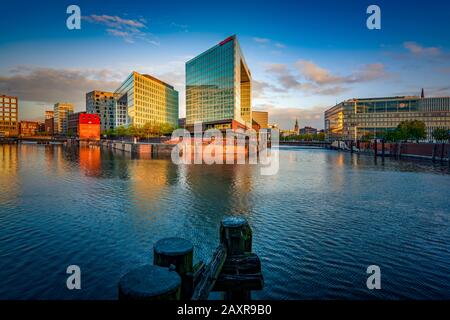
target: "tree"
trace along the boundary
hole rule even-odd
[[[435,140],[444,142],[445,141],[449,140],[450,136],[449,131],[448,129],[441,128],[437,128],[433,131],[432,135]]]
[[[361,139],[364,143],[365,142],[372,140],[374,137],[374,135],[370,133],[366,133],[368,134],[364,134]]]
[[[410,139],[418,141],[426,138],[426,127],[424,122],[423,121],[415,120],[406,120],[408,121],[403,121],[398,125],[397,129],[400,130],[400,136],[406,140]]]
[[[167,123],[163,123],[162,125],[161,123],[160,130],[160,134],[167,135],[172,134],[172,133],[174,129],[174,127]]]
[[[115,135],[119,137],[123,137],[127,135],[127,128],[123,127],[125,126],[120,126],[116,128],[115,129]]]
[[[316,140],[319,141],[324,141],[325,139],[325,133],[323,132],[319,132],[316,136]]]
[[[395,130],[391,130],[385,133],[387,134],[384,135],[384,139],[389,142],[396,142],[400,140],[400,136],[399,131],[397,128]]]
[[[142,129],[143,134],[147,139],[155,135],[155,128],[150,122],[146,122],[148,123],[145,123]]]

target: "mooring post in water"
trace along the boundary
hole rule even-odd
[[[181,300],[190,299],[193,289],[193,279],[192,275],[193,271],[193,246],[191,242],[185,239],[174,237],[170,238],[165,238],[158,241],[154,246],[154,265],[162,267],[170,267],[172,264],[181,278]]]
[[[193,267],[193,246],[191,242],[181,238],[166,238],[158,241],[154,246],[154,265],[146,265],[133,270],[121,278],[119,285],[119,299],[148,300],[207,300],[211,291],[225,292],[225,299],[234,300],[245,300],[250,299],[250,290],[262,290],[264,283],[263,276],[261,272],[261,263],[259,257],[252,252],[252,231],[246,219],[238,217],[228,217],[222,220],[220,228],[220,244],[213,253],[207,266],[202,261]]]
[[[239,217],[227,217],[222,220],[220,230],[220,242],[225,245],[228,255],[241,254],[247,252],[251,252],[252,248],[252,231],[246,219]]]
[[[433,145],[432,156],[432,160],[434,163],[436,159],[437,143],[434,143]]]
[[[261,265],[258,256],[252,253],[252,231],[247,220],[241,217],[227,217],[222,220],[220,231],[220,241],[226,247],[227,253],[227,258],[215,289],[219,291],[221,289],[225,291],[224,298],[227,300],[247,300],[251,299],[251,289],[261,288],[262,283]]]
[[[384,161],[385,157],[385,141],[386,140],[382,139],[382,158]]]
[[[377,159],[378,153],[378,146],[377,139],[375,139],[374,144],[374,158]]]
[[[119,300],[180,300],[181,284],[181,279],[175,270],[174,270],[153,265],[145,265],[132,270],[125,275],[120,279],[119,286]]]

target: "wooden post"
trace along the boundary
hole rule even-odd
[[[241,217],[227,217],[222,220],[220,231],[220,240],[222,244],[224,244],[227,250],[228,257],[235,255],[242,255],[252,252],[252,231],[247,220]],[[226,290],[224,296],[225,300],[251,300],[251,291],[241,287],[236,287],[236,289]]]
[[[445,143],[442,143],[441,150],[441,164],[443,164],[444,158]]]
[[[433,145],[432,157],[432,161],[435,162],[436,157],[437,145],[435,142]]]
[[[449,144],[447,150],[447,154],[448,166],[450,169],[450,144]]]
[[[378,147],[377,143],[377,139],[375,139],[374,144],[374,156],[376,160],[378,155],[378,151],[377,149]]]
[[[165,267],[174,266],[176,271],[181,276],[181,299],[190,299],[193,289],[193,279],[192,275],[193,269],[193,244],[189,241],[181,238],[177,238],[167,238],[159,240],[154,246],[154,265]]]
[[[133,270],[126,274],[120,279],[119,286],[119,300],[179,300],[180,296],[181,282],[180,276],[174,271],[167,268],[151,265],[144,265]]]
[[[227,217],[222,220],[220,230],[220,242],[225,245],[228,255],[236,255],[243,254],[246,252],[252,252],[252,231],[246,219],[239,217]]]
[[[385,141],[386,140],[382,139],[382,157],[383,161],[385,157]]]
[[[350,151],[353,155],[353,140],[351,140],[350,143]]]
[[[226,259],[227,255],[225,245],[219,245],[214,253],[210,262],[203,270],[201,275],[199,275],[200,280],[199,281],[195,288],[191,298],[193,300],[207,300],[210,292],[214,286],[219,276]]]

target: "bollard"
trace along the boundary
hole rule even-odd
[[[247,254],[252,252],[252,231],[246,219],[239,217],[227,217],[222,220],[220,231],[220,242],[225,245],[229,260],[233,256]],[[251,291],[244,288],[235,287],[224,292],[224,300],[251,300]]]
[[[180,300],[181,278],[177,273],[167,268],[151,265],[144,265],[133,270],[126,274],[120,279],[119,286],[119,300]]]
[[[246,252],[252,252],[252,231],[246,219],[239,217],[227,217],[222,220],[220,230],[220,239],[221,243],[225,245],[228,255],[244,254]]]
[[[378,153],[378,144],[377,139],[375,139],[374,144],[374,158],[377,159]]]
[[[193,269],[193,246],[190,241],[180,238],[172,237],[174,238],[167,238],[159,240],[154,246],[154,265],[165,267],[174,266],[176,271],[181,278],[181,299],[190,299],[193,288],[193,279],[192,275]]]

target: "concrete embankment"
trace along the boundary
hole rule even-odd
[[[173,148],[176,146],[172,144],[156,143],[140,143],[126,142],[110,140],[102,140],[100,143],[101,146],[111,149],[127,152],[134,154],[139,155],[154,157],[161,157],[170,156]]]

